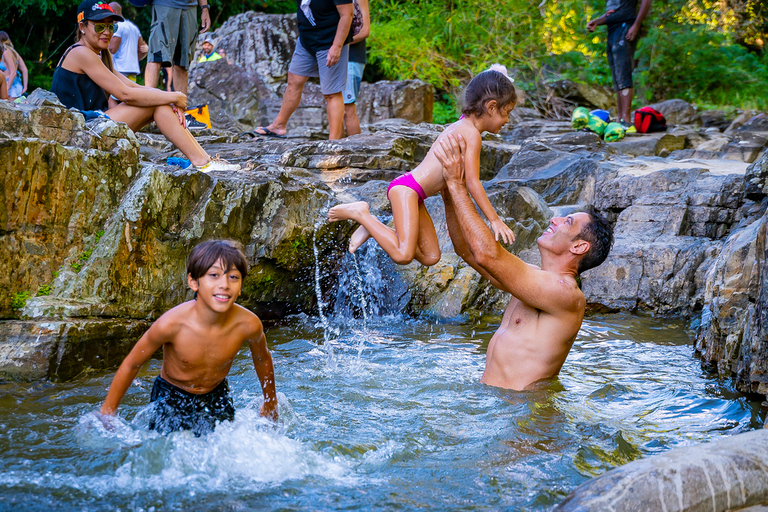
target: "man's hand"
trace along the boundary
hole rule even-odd
[[[634,41],[640,29],[640,26],[636,23],[635,22],[628,30],[626,36],[626,40],[629,41]]]
[[[211,9],[207,8],[202,10],[201,17],[201,28],[200,33],[204,33],[208,31],[211,27],[211,23],[209,11]]]
[[[593,32],[596,30],[597,24],[597,19],[593,19],[587,23],[586,27],[589,32]]]
[[[434,146],[434,154],[443,167],[443,177],[447,183],[459,181],[463,183],[465,170],[464,161],[464,154],[466,150],[466,142],[463,136],[459,134],[455,137],[449,133],[446,137],[440,140],[440,144]]]
[[[513,232],[500,218],[496,220],[491,222],[491,227],[495,235],[496,241],[500,241],[500,237],[506,244],[512,244],[515,240],[515,236]]]
[[[327,67],[331,67],[336,64],[339,60],[341,55],[342,47],[332,46],[331,47],[328,52],[327,57]]]

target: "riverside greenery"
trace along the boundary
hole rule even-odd
[[[586,33],[585,23],[605,10],[605,0],[370,0],[373,28],[369,43],[369,78],[405,79],[418,78],[437,86],[441,100],[435,109],[440,121],[449,122],[456,116],[455,102],[444,95],[456,95],[470,77],[497,61],[511,69],[520,87],[534,94],[538,82],[561,77],[595,85],[611,85],[610,73],[605,58],[605,27],[601,27],[593,34]],[[655,0],[646,23],[637,50],[638,66],[635,72],[636,103],[642,104],[674,97],[709,106],[728,105],[739,108],[768,109],[768,58],[764,47],[768,34],[768,0]],[[62,0],[9,0],[0,14],[0,30],[6,30],[31,69],[31,87],[50,87],[50,76],[61,54],[72,41],[77,2]],[[218,26],[231,16],[249,10],[277,13],[295,13],[296,0],[210,0],[213,26]],[[149,8],[136,9],[123,0],[124,14],[136,22],[148,38],[151,13]]]

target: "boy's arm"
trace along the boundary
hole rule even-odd
[[[105,400],[100,409],[100,413],[106,415],[114,415],[121,401],[140,369],[163,344],[171,338],[171,334],[168,323],[161,318],[148,329],[126,357],[116,372]]]
[[[252,334],[248,339],[248,343],[252,356],[254,367],[261,384],[264,398],[264,403],[260,410],[261,416],[266,417],[274,421],[278,419],[277,401],[275,385],[274,369],[271,355],[268,349],[266,339],[261,322],[257,319],[257,324]]]
[[[480,156],[482,140],[478,133],[477,136],[472,138],[467,144],[467,151],[465,157],[465,166],[466,186],[478,206],[490,223],[496,240],[499,241],[500,237],[508,244],[514,242],[515,236],[513,232],[499,217],[489,200],[479,177],[480,169]]]

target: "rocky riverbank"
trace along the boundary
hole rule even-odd
[[[208,152],[253,166],[247,173],[205,175],[164,165],[167,157],[179,155],[164,137],[151,133],[134,134],[111,120],[85,124],[81,116],[63,109],[56,99],[38,91],[22,106],[0,102],[0,151],[3,157],[2,261],[6,262],[0,305],[0,373],[4,379],[70,378],[84,368],[112,366],[153,318],[189,296],[184,279],[184,256],[197,241],[214,236],[242,241],[253,269],[246,280],[242,302],[266,319],[315,310],[315,253],[324,267],[322,289],[333,289],[351,225],[324,223],[327,207],[353,199],[367,199],[378,214],[387,216],[386,182],[419,163],[442,128],[431,124],[432,87],[418,82],[364,84],[359,105],[365,133],[339,141],[325,141],[322,99],[310,85],[286,140],[254,138],[239,133],[270,120],[279,104],[296,29],[294,17],[247,13],[231,18],[215,34],[228,59],[193,67],[190,74],[190,103],[209,103],[215,128],[197,134]],[[481,170],[490,201],[519,237],[510,249],[532,263],[538,262],[535,241],[551,216],[591,203],[616,223],[616,243],[606,264],[584,275],[584,290],[593,309],[642,310],[691,318],[698,332],[696,347],[704,365],[733,380],[741,391],[768,394],[765,239],[768,121],[763,113],[745,112],[731,120],[725,112],[700,112],[680,99],[657,105],[672,124],[667,133],[631,136],[608,145],[592,133],[572,132],[569,122],[543,119],[530,109],[518,107],[501,135],[484,137]],[[442,241],[443,259],[430,269],[415,264],[391,269],[405,291],[401,303],[411,314],[447,317],[499,314],[507,298],[487,284],[454,253],[446,232],[440,197],[426,201]],[[555,90],[604,103],[605,97],[560,82]],[[105,331],[112,341],[104,348]]]

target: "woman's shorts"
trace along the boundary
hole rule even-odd
[[[347,75],[346,86],[344,92],[344,104],[352,104],[356,103],[360,88],[365,65],[364,63],[355,62],[349,61],[347,69]]]

